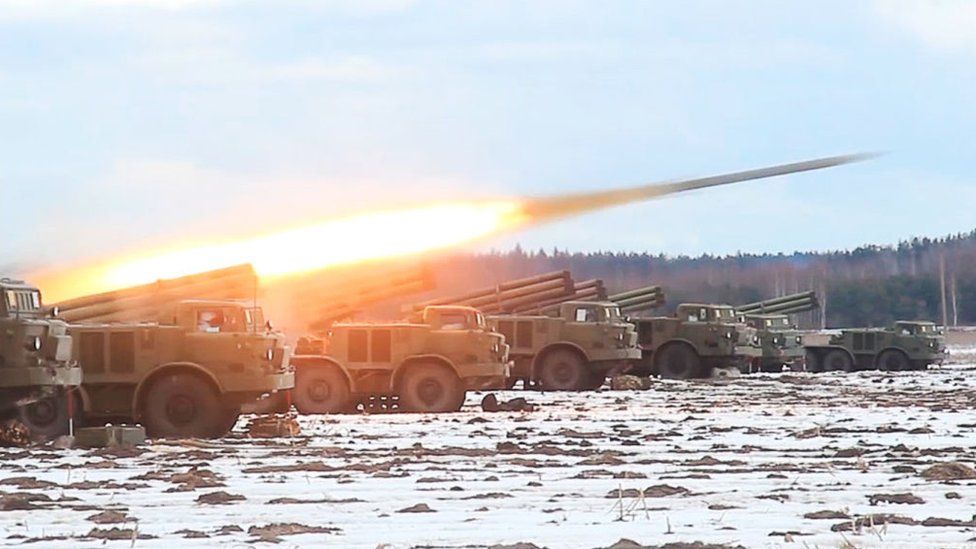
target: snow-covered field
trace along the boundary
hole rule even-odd
[[[43,547],[104,547],[101,537],[119,527],[110,547],[266,546],[270,539],[281,546],[386,547],[478,547],[525,542],[551,547],[607,547],[625,537],[647,545],[694,541],[752,547],[976,547],[976,480],[940,482],[920,475],[928,466],[955,461],[976,465],[976,369],[958,366],[930,372],[837,374],[780,374],[701,382],[656,382],[650,390],[574,394],[500,393],[499,397],[525,396],[539,408],[531,413],[483,413],[478,405],[481,395],[471,394],[462,414],[317,416],[300,418],[303,434],[292,439],[253,440],[246,437],[243,420],[227,440],[164,443],[129,452],[7,449],[0,451],[0,520],[1,544]],[[277,533],[260,527],[293,522],[292,531],[310,528],[312,533]],[[418,505],[428,512],[403,512]]]

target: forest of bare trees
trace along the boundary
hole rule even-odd
[[[894,247],[865,246],[849,251],[809,253],[684,257],[669,257],[644,253],[575,253],[563,250],[523,250],[475,255],[455,255],[437,260],[438,290],[433,295],[449,295],[515,278],[556,270],[569,269],[576,280],[602,278],[610,291],[621,291],[633,287],[656,284],[664,287],[670,308],[680,302],[697,301],[739,304],[810,289],[816,290],[825,306],[823,311],[802,315],[798,320],[808,327],[881,326],[898,319],[927,319],[942,322],[944,286],[946,320],[951,324],[976,324],[976,231],[938,239],[920,238],[903,242]]]

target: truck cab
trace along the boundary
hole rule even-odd
[[[751,332],[747,340],[747,346],[758,350],[760,356],[752,357],[748,365],[749,371],[780,372],[785,365],[792,368],[801,366],[804,355],[803,340],[802,336],[792,323],[787,315],[775,314],[747,314],[742,316],[742,320]]]
[[[81,383],[81,371],[72,359],[72,339],[67,333],[67,324],[56,318],[56,311],[45,309],[42,303],[40,291],[34,286],[22,281],[2,277],[0,281],[0,386],[0,413],[4,416],[19,415],[21,420],[37,438],[42,438],[67,432],[69,415],[67,391]]]

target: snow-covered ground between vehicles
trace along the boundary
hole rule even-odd
[[[301,417],[302,435],[289,439],[248,439],[240,422],[233,436],[219,441],[172,441],[128,451],[29,449],[0,449],[0,525],[3,545],[54,547],[173,547],[261,545],[359,547],[485,547],[522,541],[553,548],[610,546],[624,537],[648,545],[693,541],[751,547],[976,547],[976,479],[968,477],[976,460],[972,434],[976,425],[976,370],[964,365],[925,372],[836,374],[777,374],[698,382],[654,382],[651,390],[569,394],[501,393],[500,397],[525,396],[539,408],[527,413],[483,413],[477,405],[482,395],[471,394],[462,413],[437,415],[399,414]],[[929,468],[958,461],[956,468]]]

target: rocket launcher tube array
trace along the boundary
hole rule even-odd
[[[520,290],[525,290],[529,293],[539,285],[547,283],[558,282],[552,287],[561,287],[566,294],[572,291],[572,280],[568,271],[562,270],[505,282],[497,285],[460,295],[430,300],[413,305],[413,310],[419,311],[427,306],[440,305],[468,305],[474,303],[484,303],[494,301],[498,302]]]
[[[739,313],[746,314],[790,314],[808,311],[818,308],[819,304],[815,292],[811,291],[807,291],[753,303],[746,304],[736,308]]]
[[[615,302],[619,307],[622,312],[631,312],[661,307],[665,302],[664,292],[660,286],[649,286],[630,290],[609,296],[609,300]]]
[[[160,280],[154,283],[68,300],[55,304],[60,310],[60,316],[70,322],[111,322],[141,320],[157,320],[160,309],[168,303],[186,299],[248,299],[254,296],[257,280],[256,275],[250,265],[241,265],[167,280]]]

